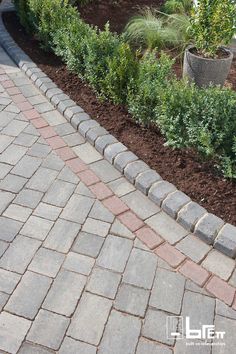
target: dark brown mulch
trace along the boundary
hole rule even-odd
[[[92,0],[85,6],[78,6],[80,12],[83,19],[90,24],[96,25],[101,29],[103,29],[105,24],[109,21],[111,31],[121,32],[124,28],[128,21],[132,16],[136,15],[139,9],[146,6],[158,8],[163,4],[164,0],[115,0]],[[80,1],[78,0],[78,4]]]
[[[137,126],[124,107],[116,106],[108,102],[102,103],[98,101],[92,90],[75,75],[68,72],[65,65],[56,57],[52,54],[46,53],[41,50],[38,43],[27,35],[21,27],[15,14],[13,13],[8,13],[4,15],[4,21],[8,30],[19,45],[32,59],[52,80],[87,112],[111,133],[154,169],[165,179],[174,184],[181,190],[187,194],[195,201],[205,207],[208,211],[213,213],[222,218],[226,221],[236,225],[236,183],[226,180],[218,175],[212,164],[201,161],[198,155],[193,150],[173,150],[164,146],[164,139],[158,131],[150,130]]]

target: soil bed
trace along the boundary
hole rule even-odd
[[[92,1],[85,6],[78,6],[81,16],[87,23],[98,26],[101,29],[103,29],[105,24],[109,21],[111,31],[121,32],[124,28],[129,20],[132,16],[136,15],[139,9],[147,6],[150,7],[160,8],[160,7],[164,2],[164,0],[115,0],[90,0]],[[79,4],[79,0],[77,1]]]
[[[213,164],[201,161],[199,155],[194,151],[190,149],[186,150],[176,150],[163,146],[165,140],[158,130],[154,130],[142,128],[135,123],[124,107],[114,105],[108,102],[103,103],[99,102],[91,89],[75,75],[69,72],[64,64],[54,55],[50,53],[46,53],[40,49],[39,43],[27,35],[21,26],[15,13],[6,13],[4,16],[5,25],[12,36],[19,45],[46,74],[66,93],[84,109],[92,118],[96,120],[120,141],[147,163],[152,168],[156,170],[162,177],[170,182],[208,210],[226,221],[236,225],[236,183],[222,178],[214,168]]]

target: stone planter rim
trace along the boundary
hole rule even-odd
[[[199,55],[197,55],[191,52],[191,49],[196,49],[196,46],[194,45],[190,45],[184,50],[189,53],[190,53],[190,55],[194,57],[199,59],[200,60],[209,61],[207,62],[224,61],[228,61],[228,60],[233,58],[233,53],[231,49],[223,46],[220,46],[219,49],[223,49],[224,51],[229,53],[229,56],[225,58],[211,58],[203,57]]]

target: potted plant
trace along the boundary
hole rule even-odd
[[[194,7],[190,22],[190,30],[194,45],[189,46],[185,51],[183,70],[183,75],[188,77],[192,81],[193,81],[200,87],[205,87],[210,85],[210,84],[223,86],[229,73],[233,57],[233,53],[224,46],[230,43],[235,32],[235,26],[236,6],[234,0],[198,0]]]

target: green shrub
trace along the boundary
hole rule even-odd
[[[194,13],[191,19],[191,30],[197,50],[202,53],[207,57],[215,57],[218,49],[220,45],[224,44],[225,45],[229,44],[235,32],[236,5],[234,0],[198,0],[198,6],[194,6]]]
[[[40,17],[38,29],[38,36],[40,40],[43,44],[46,49],[50,49],[53,45],[53,38],[57,30],[62,29],[66,30],[67,28],[74,19],[77,18],[77,10],[70,5],[69,4],[69,0],[42,0],[40,7]],[[36,5],[36,9],[39,8],[38,1],[36,0],[28,0],[33,1]]]
[[[87,38],[85,48],[85,55],[84,59],[85,67],[84,77],[95,90],[99,94],[103,92],[103,85],[104,79],[108,72],[108,66],[109,60],[113,57],[116,50],[119,45],[120,41],[119,36],[110,32],[109,25],[106,25],[104,31],[96,30],[98,31],[92,31],[89,37]]]
[[[182,81],[172,80],[163,92],[161,108],[157,106],[156,113],[156,123],[160,126],[161,130],[166,137],[168,145],[179,148],[186,147],[194,147],[202,154],[208,158],[216,159],[229,177],[233,175],[233,170],[236,166],[235,142],[236,140],[236,93],[229,89],[221,89],[217,87],[212,87],[205,89],[200,89],[193,85],[189,85],[186,81]],[[226,161],[231,167],[231,172],[226,172]]]
[[[85,65],[86,51],[87,46],[86,45],[88,37],[90,37],[94,29],[80,19],[78,13],[68,24],[66,28],[58,29],[55,33],[53,37],[53,46],[55,54],[61,57],[63,61],[68,65],[68,69],[78,74],[80,78],[84,78]]]
[[[170,79],[173,62],[164,52],[158,60],[157,55],[155,51],[153,52],[147,52],[141,60],[140,59],[137,78],[131,82],[128,94],[128,108],[130,113],[134,116],[136,120],[143,124],[147,124],[155,120],[155,109],[159,107],[161,103],[161,94],[169,79]]]
[[[116,49],[113,56],[108,59],[108,71],[106,75],[102,84],[102,90],[104,95],[110,99],[116,104],[126,104],[127,100],[128,88],[132,80],[134,80],[137,74],[138,66],[138,61],[133,52],[130,48],[128,44],[121,42]]]

